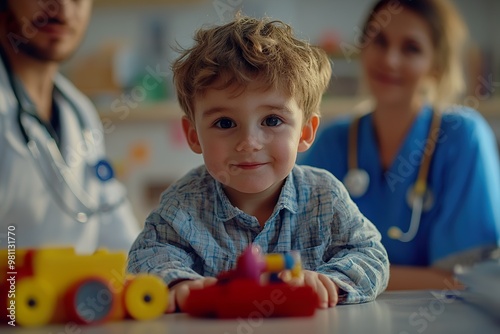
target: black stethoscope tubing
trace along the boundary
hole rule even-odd
[[[5,67],[12,90],[18,104],[17,116],[17,120],[21,134],[30,152],[38,165],[39,169],[43,168],[39,159],[40,153],[34,140],[30,139],[22,120],[24,114],[34,119],[46,130],[50,137],[48,144],[48,149],[53,160],[53,167],[58,161],[59,165],[65,165],[64,160],[56,144],[55,144],[58,137],[53,127],[41,120],[39,116],[36,114],[35,107],[29,102],[21,83],[15,78],[2,48],[0,46],[0,56]],[[58,177],[63,179],[68,187],[82,205],[86,208],[87,212],[80,211],[75,212],[69,208],[59,196],[54,196],[57,203],[60,208],[73,218],[82,223],[87,222],[90,216],[97,213],[109,212],[117,208],[125,202],[125,194],[119,200],[111,204],[107,204],[91,209],[88,201],[84,200],[82,194],[86,193],[83,189],[76,189],[69,184],[77,181],[69,182],[68,178],[72,178],[58,169]],[[98,161],[94,167],[96,178],[102,182],[106,182],[114,177],[114,173],[110,163],[103,159]],[[89,130],[86,126],[82,115],[78,112],[79,108],[71,99],[65,98],[69,105],[76,115],[78,122],[86,143],[88,145]],[[64,99],[65,95],[55,84],[54,87]],[[41,172],[50,189],[51,186],[50,182],[45,174]]]

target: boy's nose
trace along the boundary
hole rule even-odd
[[[252,131],[246,131],[246,133],[242,135],[242,136],[236,147],[237,152],[246,151],[250,151],[248,152],[262,150],[263,146],[262,140],[259,139],[259,134],[257,133],[252,133]]]

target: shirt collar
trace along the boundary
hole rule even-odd
[[[295,184],[293,170],[285,180],[285,182],[283,186],[272,216],[274,216],[283,209],[287,209],[294,214],[298,213],[297,195],[297,190]],[[216,218],[222,221],[227,221],[239,215],[244,214],[244,212],[232,205],[224,191],[221,183],[214,179],[213,179],[215,189],[216,189],[215,207],[214,209]]]
[[[241,210],[233,206],[224,191],[221,183],[214,179],[213,178],[214,185],[215,183],[216,194],[214,210],[217,218],[222,221],[227,221],[241,214],[242,212]]]
[[[294,171],[297,168],[295,167],[285,180],[280,196],[277,203],[275,207],[275,213],[281,211],[279,210],[286,209],[288,210],[295,215],[298,211],[297,195],[298,191],[295,184],[296,182],[295,178]]]

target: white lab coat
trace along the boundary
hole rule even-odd
[[[21,134],[17,118],[18,103],[12,90],[4,64],[0,60],[0,248],[7,248],[7,234],[9,226],[14,226],[16,248],[52,246],[73,246],[80,252],[90,252],[99,247],[127,251],[139,232],[139,226],[127,200],[114,211],[91,216],[87,223],[80,223],[73,217],[64,212],[53,195],[56,191],[72,209],[82,207],[64,181],[57,177],[49,163],[38,166],[28,149],[25,141]],[[67,80],[59,75],[55,82],[64,95],[56,93],[54,97],[60,111],[61,135],[61,153],[78,181],[93,200],[109,203],[115,202],[124,195],[123,186],[116,180],[101,183],[90,170],[86,162],[94,162],[104,157],[103,129],[95,109],[89,100],[85,97]],[[47,132],[33,120],[27,117],[26,130],[36,139],[42,155],[46,150]],[[96,140],[92,147],[87,148],[75,112],[82,113],[85,124],[89,124]],[[73,111],[66,99],[72,99],[79,110]],[[47,174],[50,181],[43,177],[42,170]]]

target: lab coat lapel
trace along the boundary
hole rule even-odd
[[[74,110],[76,106],[71,106],[68,102],[60,93],[56,93],[55,100],[59,107],[61,127],[61,138],[60,151],[66,163],[70,168],[77,182],[76,191],[83,191],[89,195],[91,201],[89,204],[94,207],[98,205],[99,201],[99,192],[98,185],[95,178],[91,175],[89,166],[87,162],[92,161],[93,147],[87,145],[82,133],[82,127],[79,121],[76,113],[83,111],[81,110]],[[74,206],[85,212],[89,210],[77,200],[71,190],[67,188],[67,195],[72,198]]]

